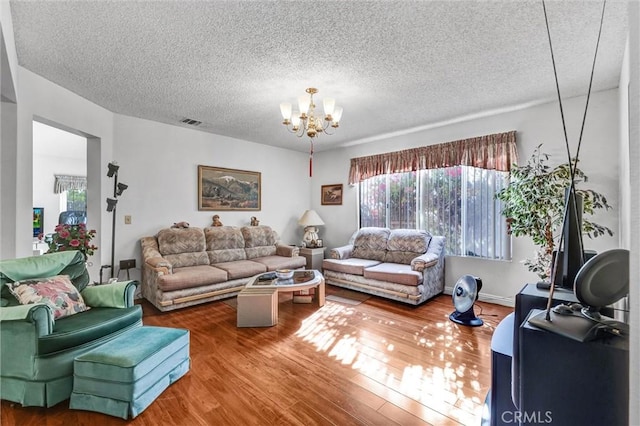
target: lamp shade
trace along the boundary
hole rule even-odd
[[[291,103],[281,103],[280,106],[281,113],[283,117],[283,119],[288,120],[291,118],[292,112],[292,107]]]
[[[291,117],[291,122],[294,128],[299,128],[301,120],[299,112],[294,112]]]
[[[338,123],[341,119],[343,111],[343,108],[339,106],[334,107],[333,120],[334,123]]]
[[[302,114],[307,114],[310,106],[311,101],[310,96],[307,95],[303,95],[298,97],[298,103],[301,115]]]
[[[335,99],[331,98],[324,98],[323,101],[323,106],[325,115],[331,115],[334,113],[335,103]]]
[[[298,221],[298,224],[302,226],[315,226],[324,225],[324,222],[314,210],[306,210]]]

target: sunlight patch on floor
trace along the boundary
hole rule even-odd
[[[461,332],[448,321],[425,326],[414,334],[415,344],[426,349],[433,359],[442,362],[445,367],[434,367],[431,363],[427,365],[413,364],[406,365],[399,376],[387,364],[388,359],[383,353],[396,350],[396,345],[386,339],[382,339],[370,330],[355,335],[353,328],[349,326],[349,320],[356,312],[353,308],[337,304],[327,304],[304,320],[296,336],[315,346],[318,352],[323,352],[343,365],[349,366],[369,378],[384,384],[399,393],[460,422],[475,421],[480,418],[483,402],[476,394],[481,391],[478,367],[455,363],[456,355],[464,349],[473,350],[478,347],[474,342],[462,341]],[[380,342],[380,348],[371,347],[371,342]],[[427,350],[436,347],[443,349],[436,353]],[[370,320],[369,316],[363,315],[358,319],[363,321]],[[393,324],[393,321],[377,321],[381,324]],[[425,335],[433,336],[434,327],[439,334],[434,338]]]

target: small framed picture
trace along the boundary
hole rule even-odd
[[[343,184],[333,184],[331,185],[321,185],[321,205],[342,205],[343,191]]]
[[[323,247],[323,240],[321,239],[317,239],[316,242],[316,247],[319,248]]]

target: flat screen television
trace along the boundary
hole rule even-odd
[[[44,234],[44,207],[33,207],[33,238],[37,238],[39,234]]]

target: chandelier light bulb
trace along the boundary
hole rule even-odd
[[[298,103],[300,111],[301,117],[302,118],[306,117],[307,113],[308,113],[310,104],[311,104],[311,100],[310,96],[306,95],[303,95],[298,97]]]
[[[339,106],[336,106],[332,115],[333,123],[336,127],[341,119],[343,111],[343,108]]]
[[[323,104],[324,112],[325,116],[329,117],[333,115],[335,106],[335,99],[331,98],[324,98],[323,100]]]
[[[290,103],[281,103],[280,106],[281,113],[283,117],[284,120],[287,121],[291,119],[292,111],[292,104]]]
[[[294,112],[291,117],[291,123],[294,129],[294,130],[298,130],[300,127],[300,123],[301,119],[300,114],[299,112]]]

